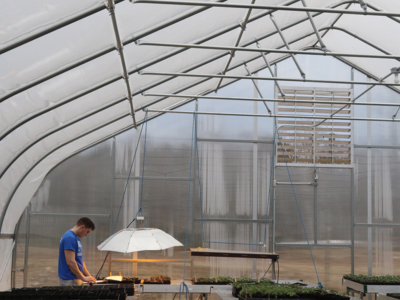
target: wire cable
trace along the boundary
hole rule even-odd
[[[264,274],[262,278],[260,279],[263,279],[271,267],[273,263],[272,261],[271,263],[267,270]]]
[[[307,234],[307,233],[303,219],[298,201],[291,176],[286,158],[285,152],[284,151],[283,146],[279,133],[277,125],[276,118],[275,119],[275,128],[281,148],[287,171],[290,181],[292,189],[296,204],[299,215],[304,233],[307,241],[307,243],[311,257],[315,271],[318,282],[318,286],[322,288],[323,288],[323,286],[319,279],[319,277],[314,259],[309,241]],[[279,260],[278,262],[278,269],[279,267]]]
[[[130,178],[134,162],[136,157],[138,146],[139,146],[142,133],[144,125],[143,127],[142,125],[140,132],[138,139],[138,140],[134,154],[131,165],[130,169],[126,183],[124,191],[119,208],[119,209],[115,223],[112,233],[112,235],[115,231],[116,227],[120,214],[124,198],[124,197],[126,193]],[[146,111],[145,119],[147,120],[147,113]],[[147,122],[146,123],[147,125]],[[140,206],[141,208],[141,205]]]

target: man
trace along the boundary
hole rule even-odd
[[[77,221],[76,225],[62,236],[59,247],[59,261],[58,266],[59,286],[77,286],[82,285],[82,282],[96,283],[96,279],[90,275],[83,260],[82,246],[80,240],[88,234],[95,229],[95,225],[89,218],[83,217]]]

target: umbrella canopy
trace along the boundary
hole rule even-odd
[[[159,229],[151,228],[126,228],[114,234],[107,239],[98,246],[98,250],[103,251],[111,251],[124,253],[128,253],[149,250],[161,250],[166,249],[177,246],[183,246],[182,244],[170,235]]]

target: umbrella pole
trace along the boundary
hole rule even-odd
[[[100,276],[105,263],[110,253],[110,251],[108,251],[106,256],[105,257],[105,258],[101,267],[98,272],[96,276],[96,280],[98,280]],[[110,263],[111,261],[111,255],[110,257]],[[111,262],[109,266],[110,268],[111,266]]]
[[[100,276],[105,263],[109,255],[110,255],[109,268],[109,272],[111,272],[111,254],[109,250],[105,258],[101,267],[96,276],[96,278],[97,280]],[[135,217],[128,225],[126,228],[128,228],[136,219]],[[140,229],[141,227],[141,220],[140,222]]]

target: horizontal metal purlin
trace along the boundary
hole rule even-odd
[[[143,96],[149,96],[153,97],[153,96],[178,98],[193,99],[201,99],[218,100],[222,100],[226,101],[227,100],[240,101],[273,102],[281,102],[296,103],[331,104],[355,105],[360,106],[358,105],[373,106],[381,106],[398,107],[400,104],[393,103],[389,103],[381,102],[383,103],[373,102],[356,102],[334,101],[330,101],[308,100],[284,99],[262,98],[233,97],[210,96],[196,95],[189,95],[171,94],[149,93],[144,93]]]
[[[294,246],[303,247],[309,247],[307,246],[316,247],[351,247],[351,244],[312,244],[314,243],[310,244],[304,243],[303,244],[295,243],[275,243],[276,246],[285,246],[296,247]]]
[[[275,184],[280,185],[313,185],[316,183],[312,182],[292,182],[294,183],[288,182],[278,182]]]
[[[200,49],[215,50],[236,51],[250,52],[261,53],[259,52],[268,53],[291,54],[299,54],[319,56],[333,56],[356,57],[368,58],[391,59],[400,59],[400,55],[373,55],[354,53],[328,52],[316,52],[293,50],[272,49],[266,48],[255,48],[233,47],[226,46],[208,45],[187,44],[177,43],[162,43],[142,41],[137,41],[137,45],[155,46],[172,47],[189,48]]]
[[[365,85],[370,86],[400,86],[400,83],[377,82],[369,81],[362,81],[340,80],[333,80],[311,79],[292,78],[282,77],[274,77],[252,76],[230,75],[211,74],[191,73],[185,73],[163,72],[155,72],[143,71],[138,73],[141,75],[145,75],[168,76],[195,77],[206,78],[216,78],[239,79],[253,80],[280,81],[296,82],[311,83],[322,83],[345,84]]]
[[[145,180],[160,180],[179,181],[193,181],[193,178],[181,177],[167,177],[149,176],[144,176],[146,177],[138,176],[130,176],[129,179],[132,180],[141,180],[142,178]],[[115,175],[114,179],[128,179],[128,176],[119,175]]]
[[[204,219],[198,218],[193,219],[196,221],[213,222],[229,222],[248,223],[266,223],[266,220],[261,220],[243,219],[233,219],[215,218],[202,218]],[[270,223],[272,222],[272,218],[268,218],[267,222]]]
[[[360,145],[354,144],[354,148],[367,148],[384,149],[400,149],[400,146],[381,145]]]
[[[232,143],[230,142],[237,143],[260,143],[269,144],[273,144],[273,141],[254,140],[246,140],[228,139],[212,139],[202,138],[198,138],[197,141],[200,142],[223,142]]]
[[[263,5],[251,4],[229,3],[202,2],[198,1],[184,1],[162,0],[133,0],[133,3],[164,4],[196,6],[215,7],[231,8],[250,9],[248,8],[257,9],[285,11],[313,12],[327,13],[342,14],[365,15],[373,16],[394,17],[400,17],[400,13],[396,12],[376,11],[358,11],[354,10],[334,9],[307,7],[280,6],[276,5]]]
[[[355,223],[354,226],[367,227],[396,227],[400,226],[400,224],[384,224],[386,223],[380,224],[374,223],[370,224],[366,223]]]
[[[264,114],[254,114],[236,113],[214,112],[199,112],[187,111],[165,110],[148,109],[145,111],[152,112],[168,113],[183,114],[189,114],[193,115],[194,113],[198,115],[217,115],[224,116],[247,117],[251,117],[272,118],[276,117],[281,118],[292,118],[297,119],[295,118],[308,119],[317,119],[342,120],[365,121],[369,121],[392,122],[400,122],[400,119],[378,118],[367,118],[345,117],[328,117],[322,116],[300,115],[286,115]]]
[[[1,233],[0,235],[0,239],[14,239],[15,235],[13,234],[9,234]]]
[[[335,165],[329,164],[314,164],[296,163],[288,163],[288,166],[291,167],[299,167],[324,168],[332,168],[347,169],[351,169],[355,167],[352,165],[344,165],[339,164]],[[286,164],[282,163],[278,163],[277,162],[276,167],[282,167],[286,168],[287,166]]]
[[[183,259],[112,259],[113,262],[134,262],[138,263],[142,262],[153,263],[174,262],[184,262],[186,261]],[[190,262],[190,260],[186,260],[188,262]]]
[[[87,214],[69,213],[36,213],[32,212],[31,211],[30,216],[67,216],[76,217],[103,217],[108,218],[112,215],[110,214]]]

